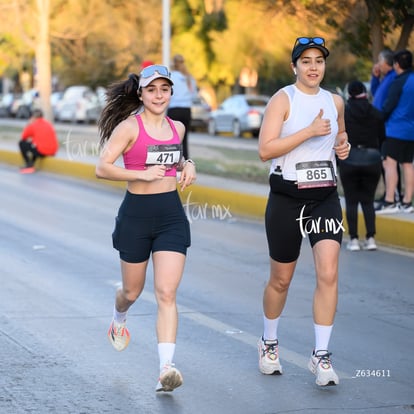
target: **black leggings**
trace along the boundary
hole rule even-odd
[[[360,203],[364,217],[366,230],[366,238],[372,237],[376,234],[375,214],[374,203],[375,193],[381,174],[381,163],[363,166],[350,165],[341,162],[339,168],[340,176],[344,191],[346,210],[346,216],[350,238],[358,238],[358,206]]]
[[[313,188],[307,189],[298,189],[296,183],[284,180],[275,173],[269,176],[270,191],[265,214],[265,225],[270,257],[274,260],[283,263],[295,262],[299,256],[302,242],[304,237],[308,237],[312,248],[318,241],[327,239],[336,241],[341,244],[343,231],[342,218],[342,212],[336,187]]]
[[[42,154],[38,152],[37,148],[29,141],[21,140],[20,142],[19,140],[19,145],[22,156],[26,164],[26,167],[33,167],[35,163],[36,159],[43,156]]]

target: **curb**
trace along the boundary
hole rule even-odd
[[[213,218],[227,219],[237,215],[257,219],[263,219],[267,200],[265,196],[254,195],[223,189],[195,184],[180,194],[183,204],[190,221],[209,215]],[[377,233],[376,241],[381,244],[406,250],[414,251],[414,220],[405,220],[397,216],[376,216]],[[38,168],[45,171],[91,181],[98,184],[125,189],[125,183],[108,181],[96,178],[94,165],[52,157],[48,157],[38,161]],[[0,162],[17,166],[21,164],[21,157],[18,152],[0,149]],[[365,234],[363,214],[359,212],[358,223],[358,230],[361,235]]]

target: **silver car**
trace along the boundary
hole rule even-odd
[[[190,129],[193,131],[200,130],[205,131],[207,128],[209,118],[211,112],[211,108],[202,96],[198,95],[193,98],[191,109],[191,122]]]
[[[223,101],[217,110],[211,113],[208,123],[208,132],[211,136],[223,132],[230,132],[236,137],[240,136],[245,132],[250,132],[254,137],[258,136],[265,108],[270,98],[269,96],[259,95],[246,95],[238,94],[230,97]]]
[[[55,107],[55,112],[54,116],[56,121],[71,122],[81,122],[88,123],[96,121],[101,105],[98,96],[90,87],[82,85],[69,86],[64,92],[62,98],[57,103]]]

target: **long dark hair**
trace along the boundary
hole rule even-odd
[[[98,121],[98,126],[100,138],[100,145],[103,146],[110,137],[115,127],[122,121],[128,118],[131,114],[139,111],[143,105],[143,104],[138,95],[139,83],[139,76],[135,74],[130,74],[127,80],[116,82],[109,86],[106,93],[106,98],[107,102]]]

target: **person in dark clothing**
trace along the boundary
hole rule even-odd
[[[170,103],[167,114],[171,119],[181,121],[185,127],[185,134],[182,142],[183,150],[183,155],[185,159],[189,159],[188,131],[190,130],[191,122],[191,110],[193,98],[197,96],[197,86],[194,77],[189,73],[183,55],[178,54],[173,57],[173,61],[171,74],[171,78],[174,84],[174,93],[171,97]]]
[[[348,84],[349,99],[345,107],[345,123],[349,141],[352,146],[350,155],[347,159],[339,161],[339,172],[344,191],[346,208],[346,216],[350,238],[347,249],[353,251],[357,251],[361,249],[358,237],[358,205],[361,205],[366,227],[366,239],[362,246],[366,250],[376,250],[376,245],[374,237],[376,232],[374,202],[376,188],[381,175],[381,160],[380,147],[385,137],[385,127],[381,112],[371,105],[367,98],[367,92],[363,83],[359,81],[354,81]]]

